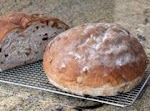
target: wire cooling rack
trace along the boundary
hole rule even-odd
[[[42,66],[42,62],[40,61],[38,62],[33,64],[22,66],[18,68],[16,68],[2,72],[0,72],[0,82],[12,84],[27,87],[41,90],[48,91],[54,93],[63,95],[77,98],[94,101],[103,103],[117,106],[124,107],[131,105],[132,105],[137,98],[141,93],[145,85],[149,79],[150,77],[150,69],[149,65],[145,73],[146,73],[143,80],[140,85],[131,91],[127,93],[123,94],[120,94],[116,96],[104,97],[98,96],[100,97],[80,96],[65,92],[57,88],[51,84],[49,82],[43,71]]]

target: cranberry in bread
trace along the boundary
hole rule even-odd
[[[147,57],[143,48],[139,41],[130,32],[123,28],[119,25],[115,24],[99,23],[88,23],[90,24],[85,24],[68,30],[58,35],[53,41],[49,43],[45,51],[43,61],[43,67],[46,74],[50,82],[57,87],[65,91],[76,94],[80,95],[103,96],[112,96],[116,95],[120,92],[128,92],[140,83],[143,77],[145,70],[147,66]]]
[[[42,59],[43,58],[43,54],[46,46],[55,36],[64,31],[67,29],[68,29],[68,27],[65,23],[58,19],[57,18],[45,16],[37,14],[30,15],[23,13],[15,12],[17,13],[13,13],[6,15],[0,17],[0,71],[1,71],[12,68],[18,66],[26,64],[35,62]]]

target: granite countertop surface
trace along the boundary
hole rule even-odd
[[[150,0],[0,0],[0,15],[4,14],[8,12],[17,11],[32,13],[39,13],[53,16],[57,17],[61,19],[67,23],[72,27],[85,23],[94,22],[108,22],[112,23],[112,22],[121,24],[123,26],[139,37],[139,39],[142,43],[145,48],[147,55],[150,55]],[[75,107],[80,106],[90,106],[95,105],[100,107],[92,109],[82,109],[88,111],[142,111],[150,111],[150,81],[149,79],[145,92],[142,97],[137,100],[133,105],[125,108],[118,107],[110,105],[105,105],[101,106],[99,103],[95,102],[87,101],[69,97],[64,96],[51,93],[38,90],[11,85],[2,83],[0,83],[0,111],[83,111],[79,109],[75,109]]]

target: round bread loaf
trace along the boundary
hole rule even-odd
[[[44,54],[43,68],[50,82],[57,87],[65,91],[80,95],[103,96],[111,96],[116,95],[120,92],[128,92],[140,83],[142,79],[147,65],[146,60],[147,62],[147,57],[143,48],[139,41],[131,34],[125,29],[120,26],[116,24],[98,23],[88,23],[90,24],[85,24],[68,30],[58,35],[53,41],[49,43]]]

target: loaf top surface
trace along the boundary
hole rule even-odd
[[[43,23],[47,23],[47,25],[49,21],[53,27],[59,27],[58,24],[63,24],[66,29],[70,28],[67,26],[69,25],[67,25],[62,21],[56,18],[48,16],[46,16],[38,14],[32,14],[30,15],[25,13],[17,12],[12,12],[14,13],[10,13],[6,15],[0,16],[0,42],[1,42],[7,33],[16,28],[26,29],[25,28],[27,27],[33,22],[39,21]]]
[[[62,33],[55,38],[48,46],[45,52],[44,59],[44,69],[48,76],[55,80],[61,84],[68,84],[69,81],[76,81],[72,84],[76,84],[79,82],[81,86],[86,86],[97,87],[102,86],[105,84],[109,84],[112,86],[116,86],[120,84],[132,81],[137,78],[143,76],[146,66],[147,57],[143,48],[139,41],[131,34],[127,30],[116,24],[98,23],[91,23],[89,24],[85,24],[68,30]],[[80,77],[82,79],[77,79]]]

